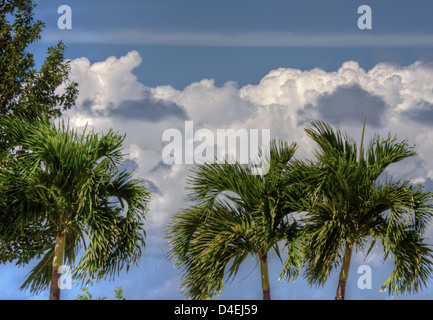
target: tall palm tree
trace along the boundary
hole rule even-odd
[[[261,272],[261,281],[264,300],[270,300],[270,286],[268,270],[268,252],[273,249],[279,254],[278,242],[283,241],[294,241],[297,234],[297,223],[289,217],[292,212],[291,199],[297,194],[287,183],[286,175],[296,148],[296,144],[279,143],[273,142],[270,147],[269,172],[265,175],[254,175],[250,167],[226,162],[200,164],[195,166],[188,181],[192,205],[176,214],[167,227],[166,234],[170,244],[169,255],[175,262],[175,266],[183,271],[183,289],[187,291],[186,296],[193,299],[208,299],[219,295],[222,289],[225,274],[228,270],[228,279],[234,278],[240,265],[249,254],[257,257]],[[290,262],[292,277],[296,276],[299,266]],[[294,250],[288,253],[293,255],[298,253]]]
[[[24,283],[21,289],[30,288],[32,293],[47,289],[50,283],[50,299],[55,300],[60,299],[59,268],[63,265],[72,266],[80,249],[85,249],[73,273],[73,278],[86,284],[107,276],[113,277],[124,267],[129,268],[140,256],[145,236],[143,221],[150,195],[140,180],[132,179],[132,173],[118,169],[123,160],[122,145],[124,138],[110,130],[107,134],[102,135],[93,132],[80,134],[63,124],[56,127],[48,121],[25,122],[12,119],[7,121],[8,131],[12,138],[23,151],[9,155],[6,166],[0,171],[1,191],[6,200],[7,214],[1,214],[0,223],[3,235],[8,228],[16,229],[36,225],[44,229],[44,234],[55,239],[46,245],[42,259],[32,271]]]
[[[306,264],[306,277],[310,284],[323,285],[334,268],[341,267],[336,297],[339,301],[344,298],[352,254],[355,249],[368,248],[367,255],[379,239],[385,252],[385,260],[392,254],[394,258],[394,270],[381,289],[389,288],[389,293],[416,292],[426,284],[432,273],[432,251],[424,241],[423,234],[431,222],[432,216],[431,193],[425,192],[421,186],[413,186],[410,181],[395,181],[391,178],[382,180],[383,174],[388,166],[416,155],[406,140],[398,142],[396,137],[389,135],[384,139],[375,134],[364,151],[365,120],[359,149],[353,138],[321,121],[315,121],[306,130],[308,136],[314,140],[318,147],[315,151],[316,161],[297,162],[290,176],[308,195],[302,201],[300,210],[306,210],[304,230],[305,245],[303,251]]]

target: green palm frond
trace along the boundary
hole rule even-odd
[[[9,155],[5,169],[0,171],[1,191],[7,201],[10,214],[0,216],[2,225],[0,234],[10,233],[12,226],[23,226],[33,223],[42,223],[50,228],[46,229],[54,241],[59,231],[66,236],[65,263],[71,266],[75,263],[76,255],[80,248],[85,248],[84,253],[74,273],[75,279],[88,283],[106,276],[114,277],[122,269],[136,263],[141,255],[145,235],[143,222],[150,199],[150,194],[141,180],[133,179],[132,173],[118,170],[117,166],[123,162],[122,145],[124,138],[110,130],[107,134],[87,133],[86,129],[80,133],[61,122],[57,127],[47,121],[29,123],[11,118],[3,121],[10,129],[10,135],[23,150],[18,153]],[[52,276],[47,271],[52,265],[52,241],[41,262],[32,272],[22,287],[34,292],[46,288]]]
[[[306,212],[304,231],[305,241],[303,250],[306,263],[306,276],[310,284],[323,285],[331,271],[342,264],[346,242],[364,248],[368,236],[381,240],[386,256],[393,252],[395,259],[395,268],[390,278],[386,283],[391,293],[407,291],[411,292],[419,290],[431,274],[431,261],[433,256],[427,245],[422,240],[422,234],[432,222],[433,210],[431,193],[425,191],[419,186],[414,186],[408,181],[379,180],[388,166],[416,155],[406,140],[399,142],[395,136],[389,136],[383,140],[376,134],[365,149],[362,145],[358,149],[355,141],[346,134],[321,121],[316,121],[305,131],[316,142],[318,147],[315,151],[316,161],[299,161],[293,164],[292,178],[297,186],[304,189],[304,196],[299,207]]]
[[[236,274],[241,263],[251,252],[255,252],[259,249],[251,238],[255,235],[253,221],[248,221],[248,217],[243,214],[240,207],[236,208],[232,206],[218,204],[212,208],[193,206],[178,213],[174,218],[175,223],[170,226],[168,235],[171,239],[172,249],[170,255],[175,262],[175,266],[183,270],[183,287],[188,290],[187,297],[195,299],[203,299],[212,298],[220,293],[224,279],[226,267],[233,258],[233,261],[228,271],[228,280]]]
[[[221,162],[200,164],[193,167],[188,183],[189,194],[193,204],[177,213],[171,220],[166,230],[165,235],[169,243],[169,257],[174,261],[175,267],[182,271],[182,286],[188,298],[197,299],[210,299],[220,294],[224,282],[234,278],[242,262],[250,255],[263,258],[269,250],[274,250],[279,254],[278,242],[291,241],[298,235],[298,228],[295,220],[287,218],[295,209],[294,199],[299,199],[299,190],[291,187],[287,177],[296,148],[296,144],[289,145],[285,142],[273,141],[268,154],[269,172],[265,175],[255,175],[251,167],[237,163]],[[291,273],[291,279],[296,276],[295,268],[299,267],[290,258],[286,264],[287,274]],[[293,240],[291,248],[298,248]]]

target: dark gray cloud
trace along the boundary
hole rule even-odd
[[[94,104],[93,100],[89,99],[85,99],[81,105],[81,109],[85,109],[82,111],[90,111],[92,107]]]
[[[363,109],[365,110],[367,123],[372,126],[377,127],[381,126],[386,108],[386,104],[379,96],[373,95],[362,88],[358,85],[353,85],[349,86],[341,86],[337,88],[331,93],[327,93],[320,96],[318,98],[315,106],[311,105],[306,105],[304,109],[300,113],[300,117],[305,119],[307,121],[314,120],[309,117],[310,112],[314,109],[318,112],[320,119],[331,123],[337,125],[344,123],[355,123],[359,124],[362,120],[362,115]]]
[[[148,95],[142,99],[137,101],[129,100],[124,100],[117,105],[111,104],[113,103],[108,104],[104,110],[93,110],[94,101],[87,99],[81,104],[80,111],[93,116],[105,116],[128,120],[135,120],[155,122],[163,120],[172,117],[186,120],[189,118],[184,108],[172,102],[154,99]]]
[[[110,115],[115,117],[127,119],[132,119],[155,122],[156,121],[160,121],[169,117],[173,117],[185,120],[188,119],[186,111],[180,106],[174,103],[163,101],[159,101],[151,99],[145,99],[137,101],[124,101],[119,104],[115,109],[111,110]]]
[[[407,111],[403,113],[403,118],[411,120],[418,122],[422,124],[429,125],[433,124],[433,104],[423,100],[423,101],[418,102],[410,111]]]

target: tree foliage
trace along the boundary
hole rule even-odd
[[[90,291],[89,292],[88,288],[83,288],[80,290],[84,293],[77,295],[77,298],[74,300],[104,300],[108,299],[106,297],[102,297],[94,298]],[[114,289],[114,295],[117,301],[118,300],[126,300],[126,299],[123,294],[123,287],[118,287]]]
[[[66,238],[62,262],[67,265],[72,266],[80,249],[85,251],[74,271],[74,279],[82,281],[87,284],[107,276],[114,277],[124,267],[128,268],[140,257],[145,235],[143,221],[150,195],[142,181],[132,178],[132,173],[118,168],[123,161],[122,145],[124,138],[111,130],[106,134],[99,134],[92,132],[80,134],[62,123],[57,127],[46,121],[31,122],[27,123],[19,120],[9,120],[8,125],[12,139],[26,151],[17,155],[9,154],[7,167],[0,171],[1,191],[9,202],[9,210],[7,215],[2,215],[0,220],[3,230],[20,228],[32,224],[38,224],[44,226],[44,234],[55,240],[59,233]],[[51,279],[55,241],[46,242],[40,262],[32,271],[22,288],[30,288],[31,293],[46,289]]]
[[[5,120],[12,115],[24,120],[39,120],[43,118],[51,118],[60,116],[62,111],[70,108],[74,103],[78,93],[77,84],[69,80],[70,66],[64,58],[65,45],[60,42],[56,45],[48,48],[46,57],[39,70],[36,69],[34,55],[28,50],[30,45],[40,40],[44,23],[39,20],[35,21],[33,11],[35,5],[32,0],[0,0],[0,23],[0,171],[6,166],[5,160],[12,147],[16,145],[9,133]],[[18,232],[8,228],[8,232],[0,231],[0,262],[6,262],[15,261],[19,264],[25,264],[34,256],[38,255],[45,242],[50,241],[50,236],[43,236],[42,226],[35,224],[28,224]],[[10,208],[10,202],[2,194],[0,201],[0,215],[7,214]]]
[[[432,274],[432,251],[423,237],[426,228],[432,224],[432,195],[421,186],[412,184],[410,180],[400,180],[384,177],[385,170],[391,165],[415,155],[414,151],[408,144],[407,140],[398,141],[396,137],[389,135],[385,139],[376,134],[364,149],[364,132],[359,147],[353,138],[321,121],[315,121],[306,130],[307,134],[317,145],[315,152],[316,161],[295,162],[292,177],[300,187],[304,189],[308,196],[303,197],[300,210],[306,211],[304,231],[305,242],[303,252],[306,263],[305,275],[309,283],[315,285],[323,285],[333,269],[342,266],[347,244],[351,248],[356,246],[359,250],[367,249],[366,256],[379,240],[385,252],[384,261],[392,255],[394,262],[394,269],[382,288],[387,288],[389,293],[416,292],[426,285]]]
[[[27,118],[39,119],[43,113],[51,117],[60,116],[61,111],[72,107],[78,93],[76,83],[69,80],[70,66],[64,58],[65,45],[61,42],[54,46],[48,48],[46,57],[39,70],[36,69],[34,55],[28,51],[28,47],[40,39],[44,23],[39,20],[35,21],[33,10],[35,4],[30,0],[3,0],[0,16],[0,116],[16,113]],[[7,132],[2,132],[3,136]]]
[[[270,159],[267,159],[270,169],[267,175],[254,175],[250,167],[235,163],[208,163],[197,165],[193,168],[187,184],[193,204],[177,213],[167,227],[166,235],[170,244],[170,256],[175,262],[175,266],[183,271],[183,289],[187,291],[186,296],[195,299],[208,299],[220,295],[226,275],[228,280],[236,275],[242,262],[251,254],[259,259],[266,259],[268,251],[273,250],[280,254],[278,245],[280,241],[295,242],[297,231],[296,221],[289,216],[292,211],[292,200],[298,193],[289,186],[285,175],[290,167],[290,162],[296,148],[295,144],[289,145],[283,142],[274,142],[270,149]],[[296,272],[299,268],[291,264],[291,270]],[[294,255],[297,253],[294,249],[289,255]]]

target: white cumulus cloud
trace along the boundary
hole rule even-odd
[[[152,234],[156,236],[170,216],[186,204],[185,182],[190,166],[183,165],[167,166],[162,161],[162,133],[168,128],[178,128],[182,133],[185,119],[193,120],[196,128],[222,129],[271,129],[271,136],[298,142],[299,146],[298,157],[310,154],[314,144],[305,137],[304,129],[310,120],[319,118],[337,124],[358,139],[361,129],[363,106],[368,113],[367,128],[369,137],[376,132],[383,134],[390,132],[397,135],[400,140],[407,138],[419,154],[417,158],[407,160],[389,171],[396,175],[400,173],[412,178],[417,182],[429,182],[433,188],[433,144],[433,65],[420,62],[407,66],[381,63],[369,70],[363,70],[356,61],[345,62],[337,71],[329,72],[320,69],[302,70],[291,68],[272,69],[258,84],[250,84],[240,87],[233,81],[217,87],[211,78],[192,83],[181,90],[168,86],[149,87],[139,82],[133,71],[143,60],[137,51],[131,51],[121,58],[110,57],[103,61],[91,64],[87,58],[72,59],[71,65],[72,69],[71,78],[79,83],[80,95],[76,107],[66,113],[72,125],[81,126],[86,122],[98,131],[106,131],[111,127],[122,133],[127,133],[125,150],[128,154],[127,158],[136,164],[136,175],[152,182],[155,188],[149,214],[149,222],[153,229]],[[118,116],[133,111],[141,115],[141,107],[144,115],[147,109],[159,116],[146,118]],[[155,290],[171,288],[166,282],[163,287]],[[127,101],[138,102],[133,107]]]

